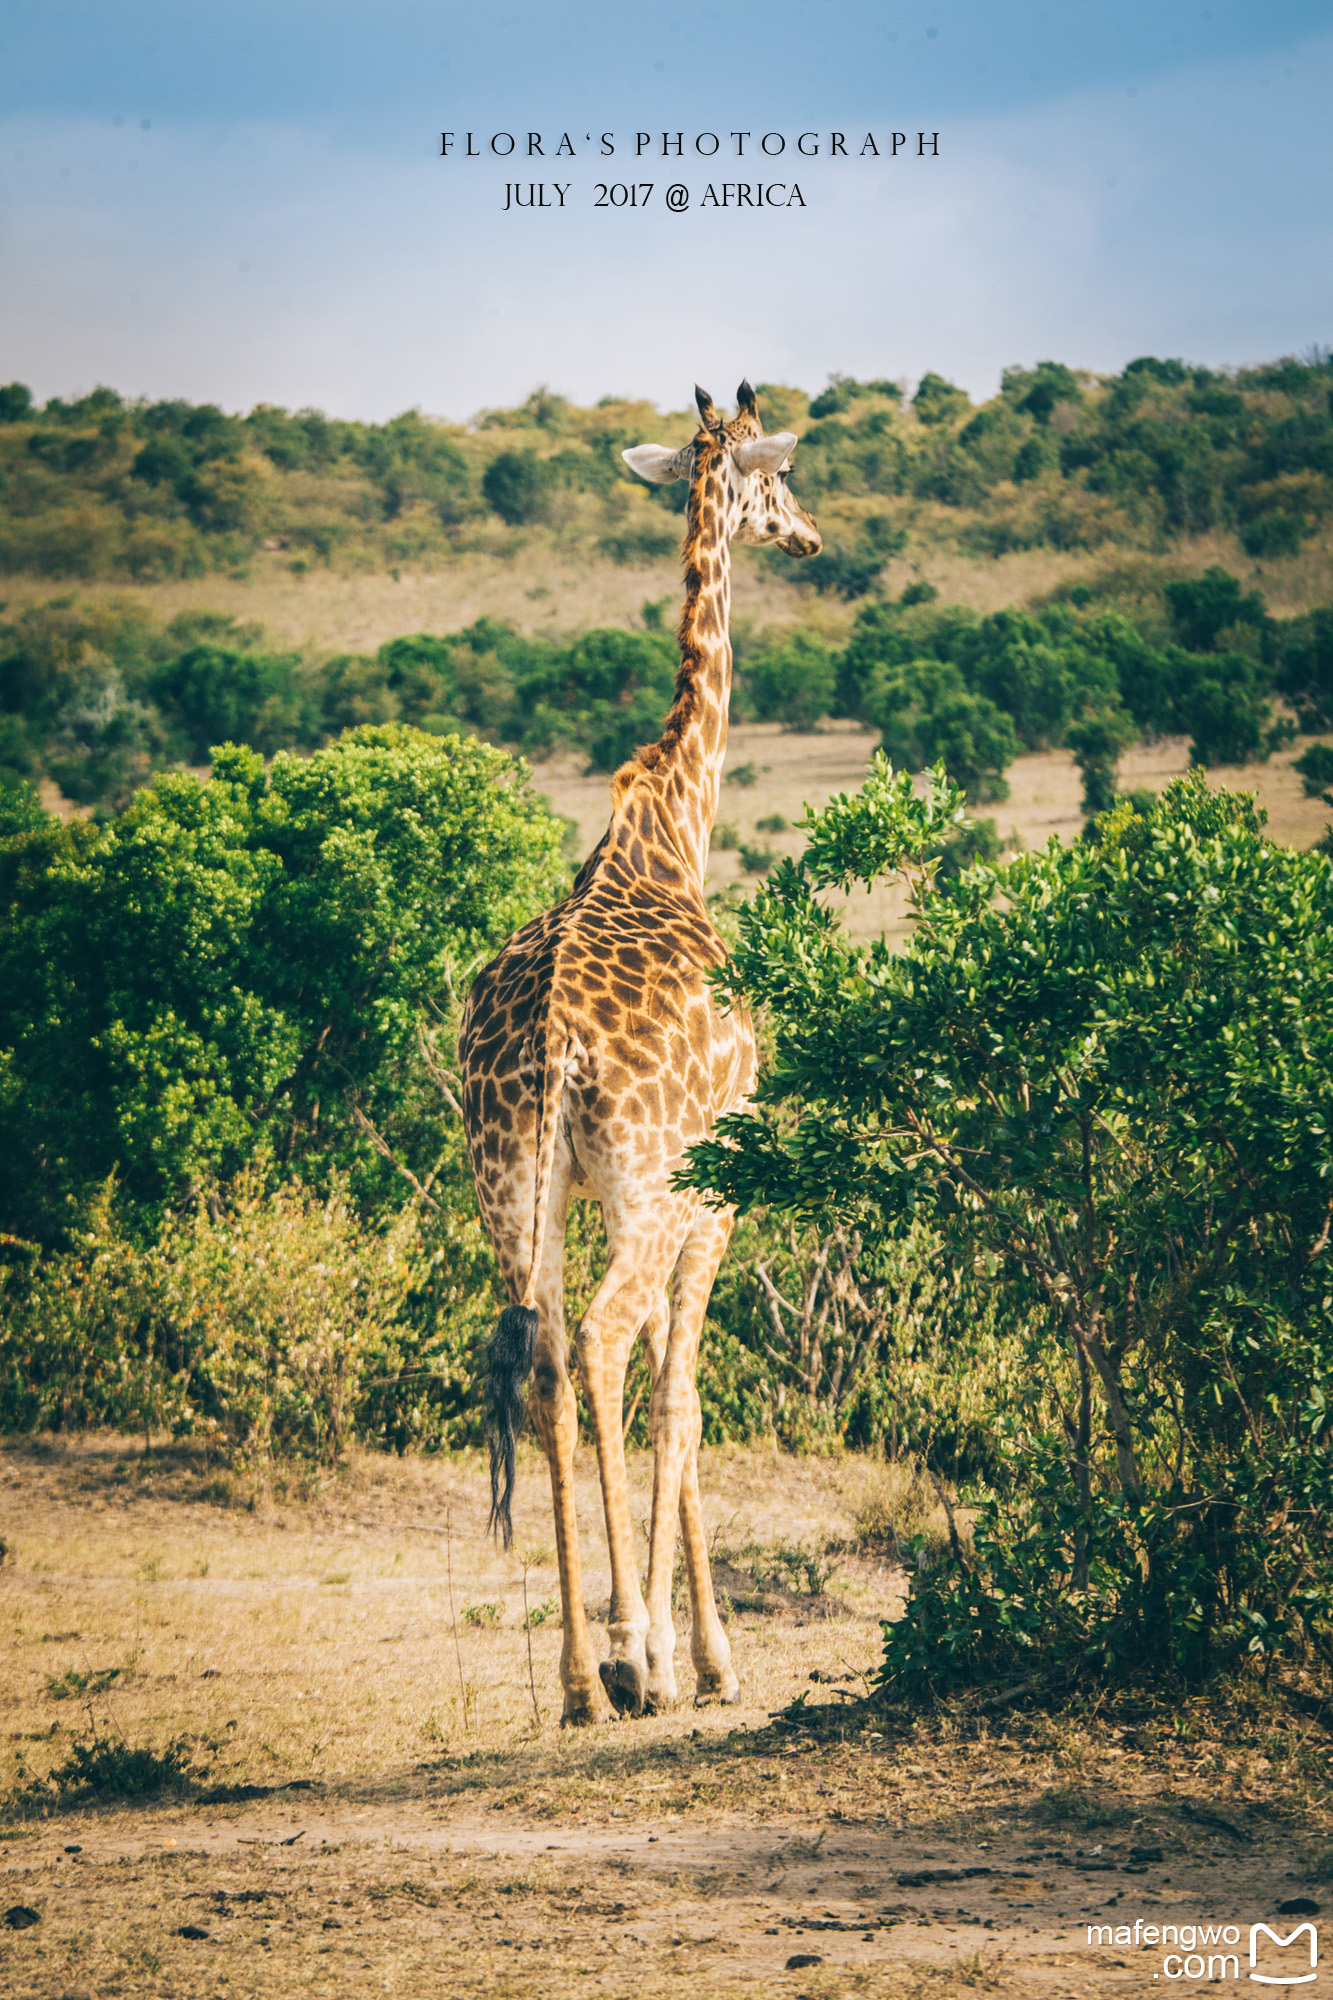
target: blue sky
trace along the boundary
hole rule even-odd
[[[0,377],[66,395],[106,380],[130,394],[191,396],[242,409],[261,399],[378,419],[410,405],[458,418],[546,383],[581,400],[627,392],[679,407],[696,377],[728,396],[739,374],[818,387],[831,370],[914,379],[932,367],[988,395],[1005,365],[1048,357],[1108,370],[1145,351],[1236,364],[1333,340],[1333,208],[1326,129],[1333,88],[1333,14],[1307,1],[915,0],[903,5],[654,5],[416,4],[238,0],[236,5],[7,0],[0,21]],[[705,208],[705,189],[740,180],[802,189],[803,209]],[[516,160],[439,158],[440,130],[516,134]],[[565,207],[503,212],[507,182],[565,187]],[[596,209],[596,186],[652,181],[646,208]],[[898,161],[857,156],[865,133],[910,135]],[[577,157],[538,163],[520,157],[529,130],[550,150],[568,130]],[[718,160],[688,155],[693,134],[720,134]],[[685,133],[686,158],[662,160],[661,131]],[[820,134],[820,157],[793,162],[799,132]],[[939,132],[939,158],[915,158],[919,130]],[[688,187],[688,212],[665,212],[667,183]],[[776,164],[754,154],[769,131],[787,142]],[[731,131],[750,131],[746,160],[728,158]],[[850,158],[827,158],[830,131],[847,134]],[[611,159],[582,136],[615,134]],[[654,135],[646,157],[633,157],[637,131]]]

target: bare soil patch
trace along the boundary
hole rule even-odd
[[[879,1621],[902,1605],[905,1577],[859,1538],[869,1497],[883,1501],[884,1470],[856,1457],[794,1460],[761,1450],[705,1452],[701,1481],[743,1689],[740,1705],[573,1732],[558,1729],[557,1649],[544,1467],[525,1459],[516,1510],[516,1551],[527,1555],[536,1706],[529,1685],[521,1564],[484,1541],[486,1479],[479,1459],[360,1459],[308,1488],[248,1485],[184,1449],[103,1439],[14,1443],[0,1455],[2,1779],[12,1801],[0,1831],[0,1989],[20,2000],[76,1995],[609,1994],[1060,1995],[1161,1990],[1162,1949],[1142,1944],[1143,1925],[1274,1922],[1281,1901],[1326,1899],[1327,1735],[1318,1717],[1272,1728],[1265,1743],[1219,1724],[1199,1701],[1138,1730],[1091,1704],[1076,1720],[999,1707],[974,1719],[879,1716],[858,1704],[879,1653]],[[187,1737],[198,1773],[188,1786],[135,1800],[91,1793],[19,1797],[88,1738],[159,1751]],[[590,1457],[578,1472],[590,1601],[605,1601],[609,1580]],[[1252,1991],[1243,1941],[1237,1978],[1171,1979],[1174,1990]],[[632,1460],[636,1515],[645,1514],[651,1467]],[[802,1695],[822,1708],[813,1730],[791,1706]],[[466,1702],[460,1697],[450,1578]]]

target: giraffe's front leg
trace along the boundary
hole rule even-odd
[[[696,1385],[690,1427],[691,1443],[682,1468],[679,1520],[691,1599],[691,1652],[696,1674],[695,1704],[730,1703],[738,1698],[740,1684],[732,1666],[730,1646],[717,1610],[698,1484],[698,1449],[701,1438],[701,1412]],[[654,1385],[664,1364],[670,1319],[669,1302],[664,1300],[643,1331],[651,1380]]]

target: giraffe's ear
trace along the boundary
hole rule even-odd
[[[645,443],[622,451],[622,457],[632,470],[647,482],[656,484],[669,483],[690,477],[693,454],[692,445],[673,451],[659,445]]]
[[[762,438],[742,441],[733,447],[733,456],[740,472],[748,474],[758,470],[776,474],[784,469],[798,440],[794,433],[777,433]]]

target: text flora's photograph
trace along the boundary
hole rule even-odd
[[[879,1996],[1065,1996],[1312,1986],[1333,1942],[1333,269],[1326,134],[1333,33],[1312,0],[792,6],[580,6],[55,0],[6,19],[0,85],[0,1981],[18,2000],[366,1993]]]

